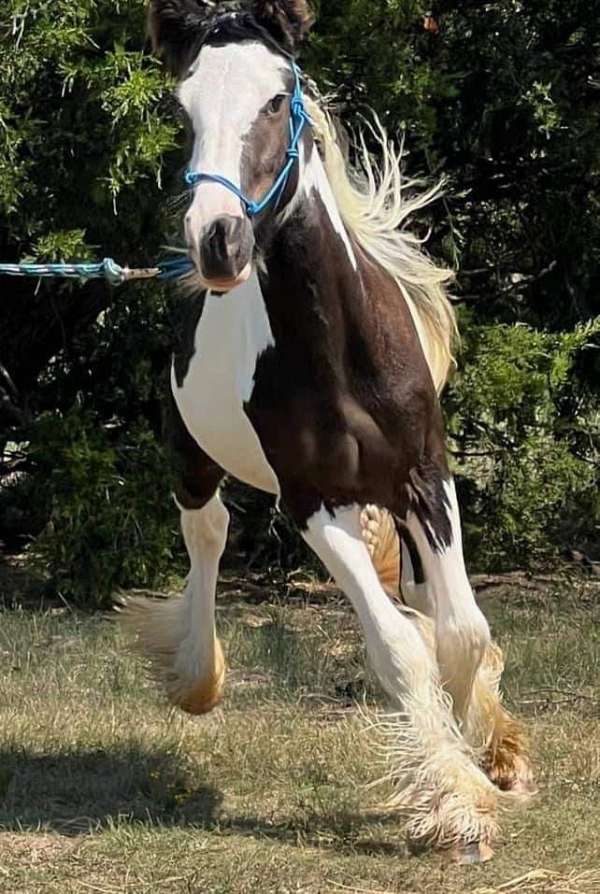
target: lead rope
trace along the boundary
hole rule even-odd
[[[113,286],[118,286],[130,281],[155,279],[165,281],[177,279],[193,270],[193,263],[187,256],[183,255],[159,263],[153,268],[133,268],[119,265],[113,258],[105,258],[102,262],[92,263],[60,263],[40,264],[27,262],[15,264],[0,263],[0,275],[19,277],[34,277],[39,279],[56,278],[78,279],[84,281],[103,279]]]

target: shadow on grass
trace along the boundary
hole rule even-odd
[[[73,837],[102,831],[124,823],[150,827],[159,826],[215,830],[225,838],[250,837],[294,846],[328,848],[347,854],[399,854],[405,851],[402,841],[381,841],[367,837],[372,823],[395,823],[398,818],[385,814],[359,814],[339,808],[321,813],[308,812],[300,816],[274,820],[258,815],[232,815],[222,810],[223,793],[208,783],[198,785],[198,768],[186,764],[185,756],[158,749],[145,749],[141,746],[110,750],[83,750],[55,753],[32,753],[17,747],[0,749],[0,832],[46,831]]]
[[[44,597],[46,582],[42,574],[19,556],[9,555],[3,552],[0,547],[0,607],[4,610],[25,607],[37,610],[46,610],[59,602],[55,601],[50,607]]]
[[[230,816],[220,823],[219,830],[224,837],[236,838],[241,837],[272,841],[301,848],[312,847],[335,850],[337,854],[375,856],[409,856],[409,851],[398,823],[398,817],[390,814],[358,814],[341,810],[320,814],[309,814],[298,820],[288,819],[276,823],[259,816]],[[369,836],[375,822],[380,827],[384,825],[397,826],[397,838],[389,840]]]
[[[211,785],[200,785],[190,789],[190,771],[182,757],[166,750],[146,749],[140,746],[111,750],[83,750],[42,754],[29,752],[17,747],[0,750],[0,829],[11,830],[40,827],[67,835],[75,835],[113,825],[123,820],[138,821],[149,825],[191,823],[209,827],[214,825],[223,795]],[[185,802],[185,816],[180,807]]]

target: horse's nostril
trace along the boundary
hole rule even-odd
[[[184,232],[186,241],[190,247],[193,242],[192,217],[190,213],[187,213],[184,219]]]
[[[227,257],[228,252],[227,247],[227,229],[222,219],[218,219],[212,223],[207,232],[205,239],[207,247],[213,255],[224,258]]]
[[[200,250],[201,264],[204,275],[209,279],[237,274],[248,262],[251,256],[253,243],[253,233],[251,225],[246,219],[231,215],[224,215],[214,220],[205,228],[200,241]]]
[[[239,218],[226,217],[216,219],[208,228],[205,237],[205,242],[213,252],[222,257],[233,254],[240,241],[243,221]]]
[[[224,251],[228,249],[230,254],[232,248],[240,242],[243,222],[241,218],[232,218],[220,218],[214,222],[209,232],[208,237],[209,241],[212,241],[216,248]]]

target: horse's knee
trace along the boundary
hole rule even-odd
[[[204,508],[197,510],[182,510],[181,523],[185,542],[192,559],[197,555],[210,555],[220,558],[226,544],[230,516],[228,511],[222,502],[217,493]]]
[[[442,611],[438,613],[437,628],[438,637],[440,646],[456,655],[456,660],[475,664],[477,668],[491,643],[491,635],[488,622],[472,596],[461,609],[446,613]]]
[[[467,656],[471,656],[471,660],[475,663],[477,668],[481,662],[486,651],[492,642],[490,629],[486,617],[474,601],[469,614],[462,627],[462,638],[466,645]]]

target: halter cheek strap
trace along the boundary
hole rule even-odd
[[[203,182],[214,182],[226,188],[239,198],[249,218],[253,218],[262,212],[274,201],[276,208],[281,199],[293,168],[299,157],[299,142],[306,125],[312,125],[311,120],[306,110],[300,79],[300,68],[293,62],[291,63],[295,84],[290,106],[290,117],[289,121],[290,137],[290,143],[286,154],[287,160],[283,168],[271,187],[259,202],[250,200],[235,183],[221,175],[190,171],[185,174],[185,182],[192,188]]]

